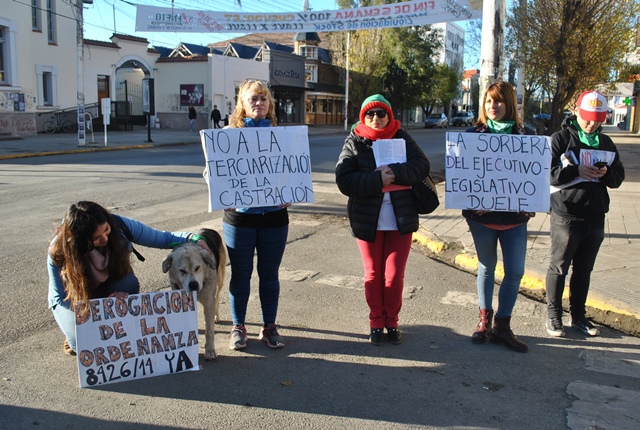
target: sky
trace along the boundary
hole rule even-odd
[[[203,45],[224,41],[241,35],[242,34],[223,33],[215,34],[193,33],[135,32],[136,4],[164,7],[171,7],[172,0],[93,0],[93,4],[86,4],[83,12],[84,24],[84,38],[108,42],[114,32],[135,36],[147,38],[152,45],[174,48],[181,42]],[[303,9],[304,0],[296,0],[292,2],[285,2],[281,0],[240,0],[242,8],[237,5],[237,0],[173,0],[174,7],[180,9],[199,9],[224,12],[289,12]],[[338,9],[335,0],[308,0],[310,9],[317,11]],[[478,57],[465,52],[465,68],[479,68],[475,63],[479,61]],[[457,24],[465,28],[465,22],[457,22]]]

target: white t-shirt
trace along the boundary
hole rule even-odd
[[[395,215],[389,192],[385,192],[383,200],[380,210],[377,227],[377,230],[384,231],[390,231],[397,230],[397,227]]]

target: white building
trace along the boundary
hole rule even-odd
[[[444,64],[455,70],[461,75],[464,62],[464,49],[465,31],[462,27],[450,22],[441,23],[433,24],[432,28],[441,30],[444,37],[444,45],[439,54],[437,62]]]
[[[75,6],[61,0],[33,0],[29,2],[3,1],[0,10],[0,136],[31,135],[37,132],[39,123],[49,119],[48,111],[76,106],[77,101],[76,40],[76,22],[74,12]]]
[[[101,99],[111,99],[111,127],[124,130],[147,121],[143,112],[143,79],[154,79],[155,115],[164,127],[188,128],[187,107],[192,103],[198,112],[198,127],[208,128],[212,106],[217,104],[223,115],[234,109],[237,88],[248,78],[265,80],[271,83],[284,122],[299,123],[303,122],[305,81],[304,56],[266,50],[254,59],[237,58],[203,47],[205,54],[195,55],[189,50],[150,47],[147,38],[118,34],[114,34],[109,41],[84,40],[82,64],[85,111],[95,118],[101,118]],[[53,116],[62,113],[75,124],[77,118],[78,66],[76,6],[65,0],[36,0],[21,2],[3,0],[0,10],[0,138],[12,138],[34,134],[43,130],[43,124]],[[172,51],[176,52],[176,58],[165,58]]]

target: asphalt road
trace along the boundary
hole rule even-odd
[[[374,347],[367,340],[368,314],[361,283],[362,265],[345,217],[346,199],[335,190],[332,171],[343,138],[332,136],[311,140],[316,203],[292,207],[290,234],[281,272],[282,284],[278,323],[288,344],[283,350],[270,350],[257,339],[260,318],[257,288],[253,288],[248,315],[249,344],[244,351],[230,351],[226,345],[230,328],[228,302],[224,293],[216,336],[217,362],[201,362],[202,370],[80,390],[76,362],[61,352],[63,338],[46,306],[45,252],[54,227],[70,203],[82,199],[98,200],[116,212],[167,230],[191,230],[203,226],[220,229],[221,213],[208,213],[200,147],[192,146],[38,158],[0,162],[0,238],[0,250],[4,260],[0,268],[0,428],[25,429],[56,429],[301,428],[398,429],[402,428],[529,429],[637,428],[640,397],[640,340],[605,328],[601,337],[590,339],[569,330],[567,339],[549,339],[542,326],[543,305],[520,296],[514,315],[513,329],[530,347],[529,354],[519,354],[496,345],[473,345],[468,338],[478,319],[474,276],[429,259],[416,247],[409,258],[401,325],[406,334],[405,344]],[[142,249],[147,261],[134,266],[144,291],[158,291],[169,285],[159,266],[167,251]]]

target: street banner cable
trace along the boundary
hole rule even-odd
[[[136,16],[136,31],[147,32],[239,33],[317,32],[323,31],[359,30],[424,25],[442,22],[461,21],[482,18],[482,0],[435,0],[423,1],[414,0],[405,2],[357,8],[319,11],[284,12],[276,13],[243,13],[180,9],[138,5]]]

